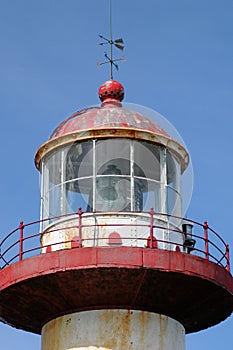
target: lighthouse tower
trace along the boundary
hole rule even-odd
[[[222,238],[205,223],[201,224],[182,218],[181,178],[189,163],[189,156],[185,148],[145,115],[123,108],[121,103],[124,97],[124,87],[118,82],[112,79],[103,84],[99,90],[101,105],[84,109],[75,113],[57,127],[47,142],[40,147],[35,156],[35,164],[41,174],[41,206],[40,231],[37,222],[28,224],[22,223],[1,241],[0,302],[0,320],[22,330],[42,334],[41,350],[120,350],[124,349],[139,350],[185,350],[185,333],[196,332],[217,324],[231,315],[233,308],[233,279],[230,273],[229,248]]]

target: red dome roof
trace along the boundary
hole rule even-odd
[[[154,133],[163,135],[168,137],[168,134],[159,126],[153,122],[148,118],[134,111],[125,109],[113,103],[106,103],[100,107],[96,106],[85,109],[78,111],[64,121],[55,129],[50,138],[53,138],[63,136],[69,133],[78,132],[83,130],[92,129],[103,129],[108,127],[134,129],[145,130]]]
[[[104,129],[109,127],[118,128],[137,129],[151,132],[157,134],[163,135],[168,137],[169,135],[158,125],[145,116],[135,111],[122,108],[121,102],[124,96],[124,89],[121,84],[114,80],[111,80],[104,83],[99,90],[99,96],[102,102],[102,106],[95,106],[78,111],[65,120],[55,129],[50,138],[50,139],[63,136],[69,133],[79,132],[83,130],[94,129]]]

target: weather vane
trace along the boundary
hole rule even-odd
[[[98,62],[97,65],[103,65],[109,63],[110,65],[110,80],[114,79],[113,78],[113,65],[118,71],[118,64],[115,63],[119,61],[124,61],[124,56],[120,57],[122,58],[113,59],[113,45],[117,48],[123,51],[124,47],[124,43],[122,38],[119,38],[115,40],[112,39],[112,4],[111,0],[110,1],[109,5],[110,9],[110,39],[103,37],[105,36],[99,35],[99,36],[103,41],[100,43],[98,44],[102,46],[108,44],[110,45],[110,52],[109,56],[105,51],[104,57],[105,55],[106,61],[102,62]]]

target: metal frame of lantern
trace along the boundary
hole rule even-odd
[[[88,141],[88,149],[82,149],[86,142],[78,143],[74,143],[71,147],[59,148],[49,155],[41,162],[42,172],[41,190],[42,204],[45,208],[45,214],[40,218],[59,215],[74,211],[79,205],[85,209],[81,202],[72,207],[67,208],[63,201],[68,200],[65,192],[69,191],[73,192],[77,192],[84,196],[88,191],[89,195],[91,186],[93,191],[92,195],[93,199],[91,204],[87,211],[105,211],[96,205],[96,194],[94,190],[101,179],[115,179],[116,182],[122,180],[128,181],[129,185],[129,201],[128,205],[112,208],[112,211],[145,211],[153,207],[156,211],[181,216],[180,210],[171,212],[164,206],[166,202],[167,187],[174,191],[179,198],[180,194],[180,167],[178,159],[163,147],[156,144],[140,142],[136,140],[124,139],[109,139]],[[134,190],[138,180],[143,182],[145,187],[153,183],[159,188],[157,197],[158,203],[148,203],[146,207],[135,203]],[[53,212],[49,212],[49,195],[53,190],[60,188],[58,203],[54,203]],[[100,156],[107,148],[110,149],[106,158],[103,162],[103,166],[97,167],[96,162],[101,161]],[[118,173],[107,173],[107,169],[115,165]],[[89,184],[79,184],[79,182],[89,181]],[[140,154],[144,159],[138,160]],[[111,211],[111,208],[106,208],[106,211]],[[80,148],[79,155],[76,148]],[[56,172],[57,167],[60,171]]]
[[[111,130],[108,138],[105,130],[100,129],[95,131],[95,139],[84,137],[85,131],[76,136],[76,141],[74,141],[74,134],[72,134],[73,142],[71,144],[64,142],[63,138],[56,138],[56,145],[53,139],[39,149],[36,156],[36,165],[41,164],[42,172],[45,176],[42,180],[42,188],[46,184],[54,182],[53,186],[53,190],[57,192],[53,201],[53,209],[58,208],[57,212],[49,212],[48,208],[50,199],[49,194],[52,190],[48,188],[42,194],[42,209],[41,218],[45,218],[51,216],[58,216],[73,211],[79,206],[84,206],[82,201],[79,197],[80,203],[76,202],[74,208],[67,206],[67,188],[74,186],[71,194],[81,194],[81,196],[86,196],[88,191],[92,191],[92,203],[86,200],[88,212],[94,212],[102,209],[102,215],[98,214],[98,223],[101,223],[103,227],[110,224],[119,223],[119,230],[123,235],[122,239],[128,234],[122,230],[121,225],[127,220],[134,220],[138,226],[148,223],[149,218],[143,214],[130,215],[130,212],[149,210],[151,207],[155,207],[156,212],[168,213],[181,217],[180,176],[182,171],[187,165],[187,161],[188,155],[184,148],[175,141],[162,135],[149,133],[146,131],[130,130],[124,129]],[[105,143],[109,143],[113,142],[116,146],[119,140],[119,145],[124,142],[128,144],[128,154],[123,161],[128,161],[128,173],[118,174],[107,174],[102,173],[98,174],[96,167],[97,156],[96,151],[97,147]],[[103,181],[111,178],[115,181],[120,180],[118,184],[125,185],[128,181],[130,196],[129,205],[124,205],[112,207],[108,206],[101,208],[101,199],[96,207],[98,200],[97,181]],[[72,148],[78,146],[82,147],[87,142],[92,143],[90,162],[92,162],[92,169],[88,176],[81,177],[73,176],[66,178],[66,159],[67,155]],[[148,176],[135,176],[134,172],[135,162],[135,153],[134,149],[136,146],[140,147],[144,144],[157,150],[159,154],[159,158],[155,167],[159,168],[159,178],[156,179]],[[42,242],[45,246],[53,244],[59,240],[65,240],[69,241],[74,233],[64,233],[66,226],[72,226],[70,220],[67,222],[55,222],[47,227],[43,227],[44,231]],[[158,192],[152,196],[161,204],[157,205],[149,202],[146,207],[140,206],[135,207],[136,197],[136,189],[137,181],[146,183],[146,185]],[[60,169],[59,176],[60,181],[54,180],[49,180],[46,169],[46,161],[50,156],[55,158],[54,161],[55,167]],[[168,156],[176,163],[175,177],[178,177],[176,188],[172,188],[167,180],[169,175],[168,168]],[[155,224],[164,225],[164,233],[160,231],[156,239],[165,240],[167,223],[171,219],[158,217],[155,220]],[[173,204],[177,211],[167,210],[168,194],[169,190],[177,200]],[[132,236],[132,247],[137,239],[144,236],[145,232],[139,232],[137,229],[131,232]],[[86,216],[86,226],[89,227],[93,224],[93,218],[97,221],[97,216],[93,214],[90,216]],[[181,221],[173,220],[170,224],[174,229],[181,226]],[[183,234],[177,235],[177,244],[182,244],[184,239]],[[86,238],[90,238],[96,233],[92,230],[86,230]],[[51,227],[61,228],[59,232],[45,234],[51,230]],[[52,169],[52,176],[57,176],[56,169]],[[80,189],[82,182],[86,182],[85,189]],[[37,160],[43,151],[45,151],[41,161]],[[114,156],[109,158],[110,164],[114,163]],[[122,199],[127,191],[124,187],[122,192]],[[169,148],[164,147],[164,143],[169,144]],[[118,211],[117,216],[110,212]],[[105,236],[101,237],[106,239],[106,232],[102,231]],[[69,163],[75,163],[74,157]],[[139,135],[141,136],[135,139],[135,134]],[[61,249],[58,244],[57,249]]]

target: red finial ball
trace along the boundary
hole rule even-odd
[[[100,99],[103,103],[105,102],[122,101],[124,97],[124,89],[123,87],[118,81],[114,80],[110,80],[108,81],[107,81],[100,86],[98,93]]]

